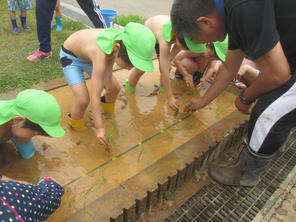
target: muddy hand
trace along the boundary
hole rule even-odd
[[[97,129],[96,130],[96,134],[97,138],[102,145],[108,146],[108,141],[107,143],[105,129],[103,128],[99,128]]]
[[[193,81],[192,75],[186,75],[185,77],[184,75],[185,82],[187,86],[187,87],[194,88],[195,88]]]
[[[175,111],[178,111],[179,109],[177,102],[176,104],[176,100],[173,96],[168,99],[168,104],[171,109]]]

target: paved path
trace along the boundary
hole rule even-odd
[[[100,0],[96,2],[101,6],[101,8],[117,10],[119,15],[126,14],[124,15],[131,14],[136,14],[142,16],[146,18],[156,15],[162,14],[169,15],[171,7],[173,0],[115,0]],[[62,0],[61,7],[62,5],[63,14],[69,17],[73,17],[74,19],[82,22],[92,27],[92,25],[83,12],[80,8],[76,0]]]

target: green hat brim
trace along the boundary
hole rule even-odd
[[[52,137],[56,138],[60,138],[64,136],[65,135],[65,131],[60,125],[50,126],[40,125],[43,130],[49,135]]]
[[[131,50],[127,48],[127,52],[130,60],[134,67],[138,69],[139,70],[146,72],[153,72],[154,70],[154,66],[152,60],[148,60],[142,59],[134,54]]]
[[[221,42],[217,42],[219,41],[213,43],[214,45],[215,51],[217,55],[220,60],[225,61],[227,53],[228,47],[228,36],[226,36],[225,40]]]
[[[54,97],[45,92],[41,90],[28,89],[23,91],[18,94],[16,99],[9,100],[5,101],[0,101],[0,125],[4,124],[12,119],[17,116],[21,116],[26,118],[32,122],[39,125],[48,135],[52,137],[59,138],[65,135],[64,129],[60,126],[60,109]],[[38,106],[43,108],[45,104],[52,104],[50,105],[53,110],[46,109],[44,112],[56,113],[57,120],[52,122],[46,121],[49,119],[41,119],[35,118],[36,116],[32,110],[35,110],[34,107],[30,107],[28,101],[32,101],[33,96],[35,101],[43,101],[44,105]],[[18,106],[19,102],[23,103],[22,107]],[[28,103],[28,109],[24,108]],[[22,98],[19,97],[24,97]]]
[[[206,44],[202,43],[198,40],[193,39],[186,37],[185,36],[184,40],[189,50],[195,53],[205,53],[207,49],[206,46]]]
[[[167,22],[163,24],[162,29],[162,33],[163,39],[168,42],[170,42],[171,41],[173,36],[172,31],[172,25],[171,21],[167,21]]]

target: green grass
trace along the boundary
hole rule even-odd
[[[138,15],[130,14],[126,15],[120,15],[116,17],[113,21],[113,23],[115,23],[119,25],[124,26],[130,22],[134,22],[142,24],[144,24],[144,23],[146,19],[147,18],[142,17]]]
[[[20,35],[15,35],[11,34],[11,25],[7,9],[7,1],[0,1],[0,19],[1,23],[0,30],[0,47],[1,51],[0,56],[0,93],[5,93],[12,90],[18,89],[29,88],[33,85],[38,83],[43,82],[63,76],[62,70],[59,61],[59,51],[60,47],[66,38],[72,33],[78,30],[85,28],[81,23],[72,21],[64,17],[63,18],[63,26],[64,28],[62,32],[56,32],[52,30],[51,46],[53,53],[52,57],[36,63],[27,62],[26,57],[34,52],[39,46],[37,35],[35,17],[35,8],[28,11],[27,20],[31,30],[25,32],[20,28]],[[17,20],[19,27],[20,27],[19,14],[17,12]]]

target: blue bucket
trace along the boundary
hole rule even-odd
[[[108,9],[102,9],[100,10],[103,17],[105,21],[107,28],[110,28],[111,26],[112,21],[115,17],[117,15],[117,11],[116,10]]]

